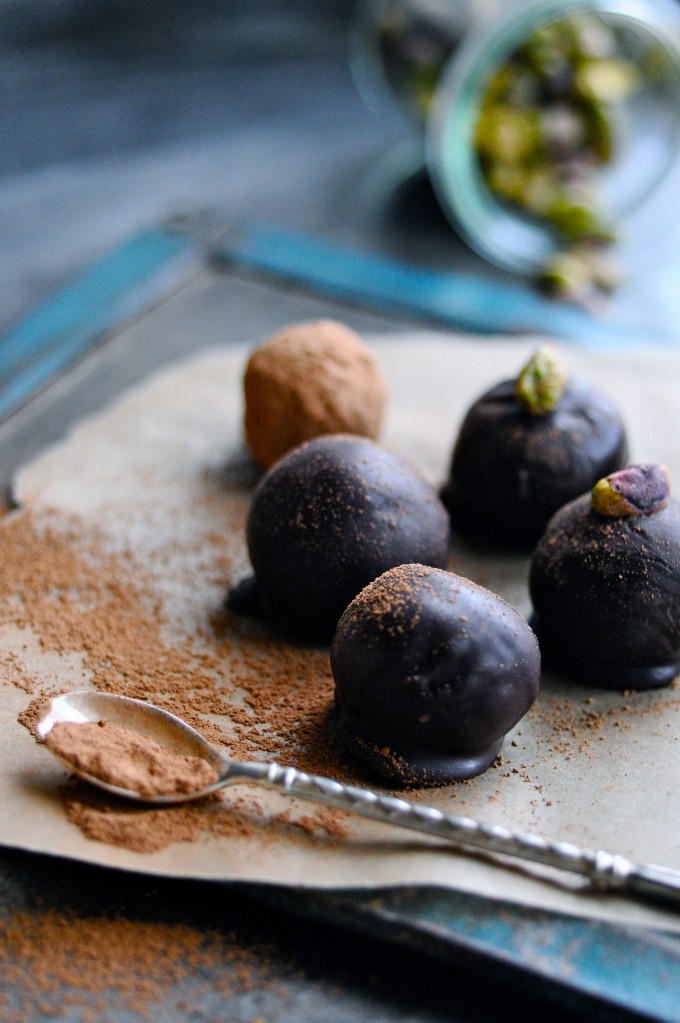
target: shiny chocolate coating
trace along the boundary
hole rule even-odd
[[[592,509],[590,493],[566,505],[552,518],[532,557],[529,585],[533,608],[532,620],[546,664],[575,681],[613,690],[646,689],[668,684],[677,676],[680,665],[680,503],[672,499],[666,507],[652,513],[607,518]]]
[[[494,762],[506,733],[525,715],[537,696],[540,682],[540,655],[537,640],[523,617],[499,597],[479,585],[449,572],[411,563],[388,571],[369,585],[352,601],[340,620],[331,645],[331,666],[335,684],[335,716],[342,741],[349,754],[370,770],[400,784],[439,785],[481,774]]]
[[[234,609],[264,614],[304,637],[328,641],[345,607],[366,584],[391,567],[413,560],[442,568],[448,560],[449,518],[433,486],[404,458],[367,439],[348,435],[332,435],[315,439],[296,448],[273,466],[258,484],[247,521],[247,545],[256,581],[232,593],[231,603]]]
[[[622,418],[609,398],[586,382],[571,378],[555,408],[542,415],[533,415],[522,408],[515,398],[515,380],[501,382],[478,399],[470,408],[464,420],[453,450],[449,478],[442,490],[442,499],[449,509],[453,528],[474,542],[498,548],[532,549],[554,511],[589,489],[601,478],[626,464],[627,442]]]

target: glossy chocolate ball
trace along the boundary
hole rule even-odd
[[[328,641],[345,607],[366,584],[391,567],[414,560],[440,567],[447,565],[449,530],[448,516],[433,486],[404,458],[367,439],[344,435],[332,435],[307,442],[285,456],[263,478],[255,491],[247,523],[247,545],[254,573],[254,587],[261,611],[301,635]],[[232,606],[239,610],[249,610],[241,600],[243,588],[232,595]]]
[[[552,518],[533,555],[530,572],[530,592],[534,610],[532,620],[547,665],[563,673],[575,682],[618,690],[651,688],[668,684],[677,676],[680,665],[680,504],[667,496],[666,503],[648,499],[650,490],[662,491],[664,484],[659,466],[632,466],[599,483],[593,491],[568,504]],[[622,495],[631,497],[635,498],[622,513]]]
[[[540,680],[540,654],[535,636],[522,616],[503,600],[481,586],[452,573],[411,563],[390,570],[371,583],[352,601],[340,620],[331,645],[331,665],[335,684],[336,718],[344,746],[350,755],[370,770],[401,784],[439,785],[481,774],[494,762],[506,733],[522,718],[537,697]]]

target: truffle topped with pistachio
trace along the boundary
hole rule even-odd
[[[514,379],[503,381],[478,398],[467,412],[454,446],[449,477],[441,493],[450,514],[453,528],[472,541],[485,546],[504,549],[531,549],[554,511],[592,487],[602,477],[626,465],[628,446],[622,418],[613,401],[587,381],[570,376],[556,346],[548,344],[539,347]]]
[[[670,684],[680,669],[680,503],[671,496],[670,474],[662,464],[631,465],[598,481],[592,490],[566,505],[552,518],[533,555],[530,572],[530,592],[533,605],[532,621],[546,664],[568,675],[573,681],[614,689],[644,689]]]

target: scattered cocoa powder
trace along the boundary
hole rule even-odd
[[[230,838],[257,836],[261,844],[276,840],[277,833],[262,825],[262,811],[259,804],[241,796],[226,802],[217,796],[196,803],[154,809],[147,807],[135,806],[102,796],[80,785],[63,792],[67,818],[89,839],[141,853],[153,853],[173,843],[195,841],[203,835]]]
[[[77,651],[82,657],[83,671],[94,688],[150,701],[188,721],[212,742],[240,760],[266,757],[310,772],[347,776],[346,767],[329,742],[325,721],[332,698],[332,683],[327,649],[283,644],[280,638],[236,620],[220,607],[196,634],[173,643],[150,578],[146,578],[133,558],[109,554],[76,522],[46,524],[26,510],[4,521],[0,530],[0,629],[8,624],[38,638],[40,649],[68,657]],[[220,815],[197,807],[111,812],[104,802],[85,799],[80,788],[68,794],[67,815],[89,838],[148,852],[175,842],[196,840],[205,833],[230,835],[252,833],[252,818],[231,819],[222,806]],[[2,659],[4,681],[34,695],[19,720],[32,731],[47,698],[64,690],[63,682],[52,686],[34,678],[29,652],[20,649]],[[337,811],[333,838],[347,833],[342,812]],[[291,819],[288,826],[306,837],[310,830]],[[223,557],[224,593],[228,588],[230,565]],[[316,834],[331,834],[322,814]],[[79,679],[72,688],[83,687]]]
[[[346,837],[347,829],[335,811],[329,808],[318,810],[312,815],[306,814],[295,817],[289,809],[277,815],[272,819],[280,823],[292,824],[299,828],[312,837],[321,835],[337,839]]]
[[[611,725],[628,730],[634,730],[636,719],[652,716],[661,716],[680,712],[680,687],[677,681],[660,693],[647,692],[624,694],[625,703],[620,703],[618,697],[614,706],[597,708],[592,697],[586,697],[581,702],[545,691],[529,713],[531,718],[540,723],[539,747],[568,760],[575,755],[593,755],[595,744],[605,741],[607,727]]]
[[[45,741],[48,748],[79,771],[85,772],[109,784],[138,793],[144,797],[185,795],[201,790],[217,780],[218,774],[213,765],[198,757],[175,754],[161,746],[150,737],[104,721],[94,722],[58,722],[52,727]]]
[[[67,1017],[91,1023],[110,1018],[112,1000],[119,1010],[136,1018],[161,1019],[170,988],[190,983],[194,1015],[202,999],[214,999],[215,993],[230,998],[279,983],[268,964],[273,960],[273,950],[264,942],[245,949],[234,936],[185,924],[118,918],[79,916],[49,910],[17,913],[0,921],[0,1022],[9,1023],[36,1018]]]

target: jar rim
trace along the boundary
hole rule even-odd
[[[499,67],[537,28],[583,13],[593,13],[647,36],[671,58],[678,102],[674,106],[673,144],[665,148],[665,165],[656,167],[654,176],[621,216],[625,233],[620,245],[627,249],[651,236],[667,223],[672,212],[680,215],[676,172],[680,167],[680,9],[674,0],[527,0],[510,8],[506,18],[473,28],[447,65],[440,81],[426,126],[425,153],[430,179],[442,208],[467,243],[482,256],[505,269],[532,273],[542,267],[560,249],[560,242],[547,226],[520,213],[493,196],[484,182],[475,149],[474,134],[489,72]]]

